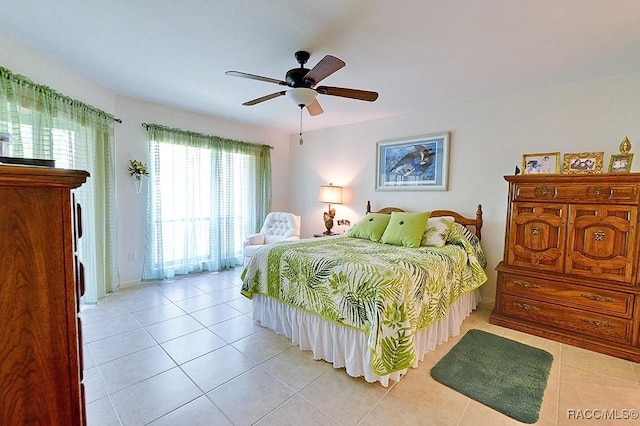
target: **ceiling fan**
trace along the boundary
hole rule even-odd
[[[303,67],[310,58],[310,53],[306,51],[297,51],[294,56],[301,67],[291,69],[285,73],[285,81],[237,71],[226,71],[226,75],[262,81],[288,87],[288,89],[280,91],[245,102],[243,105],[250,106],[281,96],[287,96],[301,109],[306,107],[310,115],[315,116],[323,113],[323,109],[316,98],[318,94],[342,97],[372,102],[378,98],[378,92],[328,86],[315,86],[322,80],[346,65],[343,61],[331,55],[327,55],[311,69]]]

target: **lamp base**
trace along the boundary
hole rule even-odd
[[[333,219],[335,216],[335,211],[334,209],[330,209],[327,213],[326,211],[323,216],[326,229],[326,231],[322,233],[325,235],[330,235],[332,234],[331,230],[334,224]]]

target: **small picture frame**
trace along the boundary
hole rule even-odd
[[[560,173],[560,152],[552,152],[548,153],[543,153],[523,154],[522,166],[523,174],[556,174]]]
[[[625,154],[615,154],[611,155],[608,173],[629,173],[631,169],[631,166],[633,158],[633,153],[627,153]]]
[[[563,161],[563,173],[568,174],[598,174],[602,173],[603,165],[604,152],[584,152],[582,153],[565,153]]]

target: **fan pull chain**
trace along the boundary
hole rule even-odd
[[[300,110],[300,123],[299,140],[299,144],[302,145],[303,145],[304,142],[302,136],[302,117],[303,113],[302,111],[303,109],[301,105]]]

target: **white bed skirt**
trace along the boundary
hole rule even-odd
[[[276,300],[260,294],[254,294],[252,298],[253,304],[253,319],[261,325],[291,339],[293,344],[299,346],[301,350],[312,350],[315,360],[325,360],[332,363],[335,368],[345,368],[349,375],[355,377],[363,376],[369,382],[379,381],[384,387],[388,387],[390,379],[397,382],[409,370],[406,369],[383,376],[376,375],[371,368],[371,352],[368,347],[367,340],[368,336],[362,332],[348,327],[344,327],[315,315],[292,307]],[[416,368],[426,353],[435,349],[436,345],[447,341],[451,337],[459,335],[462,322],[477,306],[480,301],[480,292],[476,290],[460,297],[449,309],[443,319],[416,334],[414,340],[414,346],[417,358],[412,368]]]

